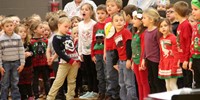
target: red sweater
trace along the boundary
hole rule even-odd
[[[124,28],[120,31],[115,33],[114,37],[115,45],[116,48],[118,52],[119,59],[122,60],[127,60],[126,50],[127,48],[126,47],[126,43],[128,40],[132,40],[132,35],[130,31],[125,28]]]
[[[192,57],[194,55],[200,55],[200,22],[198,22],[193,28],[192,40],[191,45],[191,53]]]
[[[192,33],[192,28],[188,20],[186,20],[181,23],[179,25],[177,29],[177,38],[176,42],[177,41],[178,57],[179,58],[181,63],[183,63],[185,61],[189,61],[190,53],[190,48]]]
[[[93,30],[92,40],[91,51],[91,57],[95,56],[97,54],[102,54],[103,56],[103,49],[99,50],[94,50],[94,47],[97,41],[96,40],[96,34],[99,34],[96,32],[101,31],[102,31],[105,36],[104,29],[105,23],[99,23],[99,22],[95,24]]]

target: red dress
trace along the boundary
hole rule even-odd
[[[181,68],[177,66],[178,61],[178,57],[176,57],[176,56],[178,52],[177,53],[176,42],[176,37],[175,35],[171,33],[172,34],[167,35],[165,38],[163,37],[160,38],[160,56],[159,69],[158,76],[160,79],[175,78],[182,77],[182,70]]]

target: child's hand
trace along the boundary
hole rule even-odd
[[[104,52],[103,59],[105,63],[106,61],[106,54]]]
[[[127,60],[126,63],[126,67],[127,69],[131,69],[131,60]]]
[[[51,66],[53,62],[53,58],[51,56],[48,60],[47,58],[47,62],[49,66]]]
[[[92,57],[92,61],[96,64],[96,57],[94,57],[96,56]]]
[[[112,66],[115,68],[113,69],[116,69],[119,73],[119,66],[117,65]]]
[[[145,70],[146,68],[145,63],[145,59],[142,59],[141,65],[139,66],[139,70]]]
[[[83,55],[80,55],[79,58],[81,62],[84,62]]]
[[[26,58],[33,55],[32,54],[31,52],[30,52],[25,52],[25,56]]]
[[[5,72],[4,68],[1,66],[0,69],[1,75],[3,76]]]
[[[188,68],[188,61],[184,61],[182,67],[183,69],[187,70]]]
[[[189,65],[189,70],[193,71],[191,70],[193,70],[192,67],[192,62],[190,60]]]
[[[19,73],[23,70],[24,66],[25,65],[20,65],[17,69],[18,73]]]

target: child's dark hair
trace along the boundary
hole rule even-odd
[[[138,35],[142,34],[146,29],[148,27],[146,27],[142,24],[141,23],[140,28],[134,27],[132,31],[132,33],[134,36],[136,32],[139,32]],[[133,11],[133,12],[132,16],[137,18],[138,20],[142,20],[142,16],[135,15],[134,16],[134,12],[137,12],[137,14],[141,14],[142,15],[143,12],[141,8],[135,8],[138,10]]]
[[[107,14],[106,5],[102,4],[100,4],[97,8],[97,10],[95,11],[101,10],[105,11]]]
[[[128,5],[123,8],[123,9],[125,12],[127,17],[128,15],[132,18],[133,18],[132,13],[132,12],[136,10],[138,8],[134,5]]]
[[[178,14],[179,15],[182,17],[186,17],[189,13],[189,6],[187,2],[183,1],[179,1],[175,3],[173,7],[174,9]]]
[[[43,23],[40,21],[37,21],[33,22],[30,26],[30,32],[33,37],[34,34],[34,30],[36,30],[39,25]]]
[[[72,21],[76,19],[80,22],[82,19],[78,16],[74,16],[71,18],[71,22]]]
[[[81,6],[81,10],[83,6],[87,5],[88,6],[90,11],[92,11],[91,19],[95,20],[96,22],[96,17],[95,12],[93,6],[89,3],[85,3]]]

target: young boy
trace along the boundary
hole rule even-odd
[[[106,88],[105,71],[105,64],[103,58],[104,42],[104,34],[105,34],[104,32],[105,20],[107,17],[107,15],[106,6],[102,4],[97,7],[97,14],[99,22],[94,25],[92,38],[91,55],[92,59],[95,63],[96,64],[97,78],[99,82],[98,86],[99,92],[98,100],[103,100],[105,97]]]
[[[106,3],[106,9],[109,16],[106,20],[105,22],[107,23],[104,28],[105,34],[105,39],[104,46],[105,44],[104,51],[104,60],[106,63],[106,70],[107,86],[106,95],[105,100],[115,99],[113,100],[119,99],[119,91],[118,78],[118,74],[117,70],[113,67],[113,61],[112,63],[114,51],[113,45],[114,41],[113,36],[115,32],[114,26],[113,28],[111,21],[112,21],[112,16],[120,11],[122,7],[122,0],[107,0]]]
[[[8,89],[11,84],[11,95],[13,100],[21,100],[21,98],[18,86],[17,87],[19,80],[19,73],[23,70],[25,62],[24,48],[21,39],[21,37],[15,33],[14,32],[14,26],[13,21],[11,18],[7,17],[8,18],[3,19],[2,23],[2,27],[4,31],[4,32],[0,37],[0,69],[2,77],[1,84],[1,100],[7,100],[8,94]]]
[[[175,12],[173,6],[173,4],[170,4],[170,5],[166,7],[166,18],[169,19],[172,25],[172,30],[173,34],[175,34],[176,36],[177,32],[177,28],[179,24],[179,23],[175,18]]]
[[[173,9],[174,7],[175,12],[175,16],[179,23],[177,30],[177,46],[178,54],[177,56],[180,61],[180,65],[182,69],[183,73],[183,77],[182,84],[183,87],[192,87],[192,72],[189,70],[188,65],[189,58],[190,54],[190,48],[192,33],[192,28],[187,18],[189,10],[189,6],[186,2],[182,1],[179,1],[175,3]]]
[[[132,17],[132,12],[136,10],[137,9],[136,6],[132,5],[128,5],[124,7],[123,10],[124,11],[125,11],[126,16],[125,20],[126,18],[126,24],[128,24],[127,29],[132,32],[133,24],[132,23],[133,15]]]
[[[197,87],[195,88],[200,88],[200,66],[199,68],[200,60],[200,41],[199,43],[200,35],[200,22],[198,22],[193,28],[193,33],[191,47],[191,53],[192,57],[190,61],[190,62],[189,66],[191,70],[191,67],[194,71],[194,81],[196,82],[195,86]],[[192,0],[191,2],[192,10],[192,14],[194,18],[194,19],[199,20],[200,20],[200,1],[198,0]]]

